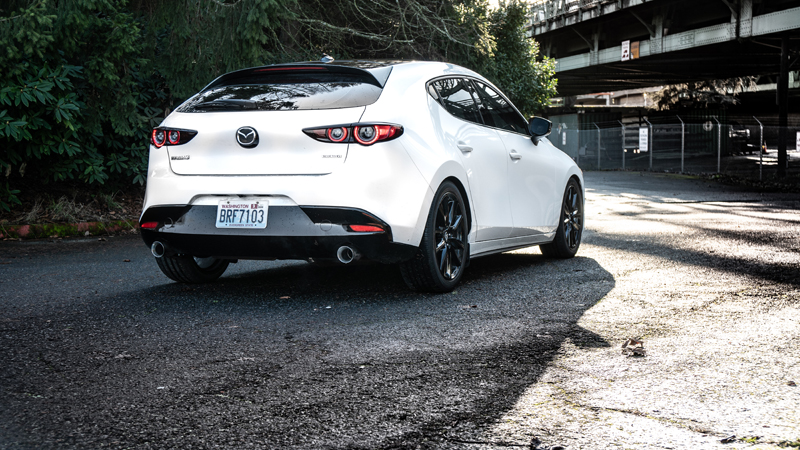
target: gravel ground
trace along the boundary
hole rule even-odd
[[[518,448],[547,449],[778,448],[800,444],[800,261],[800,197],[796,194],[755,194],[675,176],[618,172],[587,173],[587,228],[579,256],[565,261],[544,259],[535,248],[473,260],[462,286],[452,295],[422,295],[408,292],[393,266],[330,267],[293,262],[240,262],[214,286],[188,286],[171,283],[159,273],[146,248],[136,237],[0,243],[0,449],[97,448],[482,449]],[[626,356],[620,346],[630,337],[642,340],[646,356]]]

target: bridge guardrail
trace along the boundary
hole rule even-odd
[[[532,23],[540,23],[564,15],[573,14],[587,8],[599,6],[604,1],[600,0],[540,0],[532,2],[530,11]]]

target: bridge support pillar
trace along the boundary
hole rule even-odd
[[[788,86],[789,76],[788,72],[789,60],[789,37],[784,34],[781,39],[781,52],[780,75],[778,80],[777,93],[777,104],[779,112],[779,128],[778,151],[778,164],[777,177],[786,177],[787,159],[788,109]]]

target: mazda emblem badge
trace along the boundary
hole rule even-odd
[[[252,148],[258,145],[259,141],[259,137],[257,132],[253,127],[246,126],[238,129],[236,135],[236,139],[239,144],[240,145],[245,148]]]

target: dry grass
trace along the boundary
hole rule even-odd
[[[43,201],[41,198],[37,198],[34,203],[30,210],[19,219],[24,223],[38,223],[41,219],[41,217],[44,212]]]
[[[53,202],[48,209],[49,213],[49,220],[56,222],[76,222],[89,220],[94,221],[99,220],[103,220],[103,217],[97,214],[92,208],[76,200],[76,196],[69,198],[66,196],[61,196],[57,201]]]
[[[19,205],[14,205],[10,211],[0,211],[0,224],[16,225],[56,223],[99,222],[122,220],[137,220],[141,212],[144,190],[138,185],[113,191],[106,191],[85,189],[77,186],[54,185],[30,187],[24,191]]]

